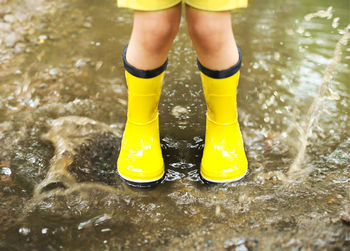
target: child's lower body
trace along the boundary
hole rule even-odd
[[[137,186],[148,186],[161,181],[164,176],[164,164],[160,144],[158,122],[158,106],[164,74],[167,64],[167,55],[180,25],[182,7],[181,2],[186,2],[186,17],[189,33],[198,57],[198,65],[201,75],[204,93],[207,104],[207,115],[205,145],[200,169],[200,173],[203,179],[210,182],[219,183],[231,182],[243,178],[247,171],[247,161],[244,149],[242,137],[237,119],[236,92],[240,73],[241,55],[233,36],[230,10],[248,5],[246,0],[161,0],[118,0],[118,6],[134,9],[134,22],[130,41],[123,54],[128,92],[128,115],[117,165],[120,176],[130,184]]]

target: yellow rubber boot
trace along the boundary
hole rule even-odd
[[[164,74],[167,62],[163,65],[155,70],[147,71],[139,70],[128,64],[125,58],[125,51],[124,53],[124,64],[126,69],[125,73],[128,90],[128,107],[127,120],[123,136],[120,154],[117,162],[118,174],[129,184],[135,186],[145,187],[155,184],[161,180],[164,175],[164,164],[160,144],[158,117],[158,106]]]
[[[206,68],[198,62],[199,68],[201,71],[201,76],[205,98],[207,103],[207,111],[206,128],[205,143],[200,172],[203,179],[214,183],[224,183],[236,181],[242,179],[246,174],[248,164],[244,149],[244,146],[237,118],[236,91],[238,84],[240,72],[239,70],[241,63],[241,53],[239,49],[240,61],[232,68],[222,71],[214,71]]]

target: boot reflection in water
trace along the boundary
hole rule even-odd
[[[130,185],[140,187],[147,187],[159,183],[164,176],[164,163],[160,146],[158,118],[158,106],[164,74],[167,64],[167,56],[180,24],[182,8],[182,3],[185,3],[186,17],[189,34],[198,57],[198,66],[200,71],[207,108],[206,138],[200,173],[204,180],[215,183],[223,183],[235,181],[243,178],[247,171],[247,161],[243,146],[243,142],[237,118],[236,91],[239,79],[241,60],[241,54],[233,35],[230,10],[247,6],[247,0],[212,0],[208,1],[198,0],[142,0],[138,1],[118,0],[118,6],[134,9],[134,19],[131,37],[128,45],[123,54],[126,80],[128,88],[128,109],[127,120],[123,137],[121,151],[117,163],[119,175]]]

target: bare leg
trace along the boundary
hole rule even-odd
[[[133,28],[127,52],[127,61],[136,68],[143,70],[149,70],[154,69],[162,65],[166,59],[170,48],[178,30],[181,18],[181,4],[165,10],[148,12],[142,11],[134,11],[134,21]]]
[[[198,56],[200,62],[206,67],[213,70],[224,70],[231,67],[238,62],[239,57],[237,47],[234,38],[232,29],[231,16],[230,12],[214,12],[199,10],[186,5],[186,16],[189,33]]]

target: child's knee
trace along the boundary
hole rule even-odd
[[[189,33],[191,38],[196,45],[207,51],[216,50],[222,46],[227,40],[227,35],[232,33],[231,21],[227,17],[227,15],[223,16],[217,16],[217,18],[210,16],[210,17],[196,13],[190,13],[187,17],[188,27]]]
[[[156,52],[162,49],[166,45],[172,42],[178,31],[180,19],[180,16],[175,15],[175,16],[160,15],[160,16],[147,17],[147,18],[140,17],[136,17],[134,24],[134,28],[133,32],[135,36],[139,42],[143,47],[152,52]]]

